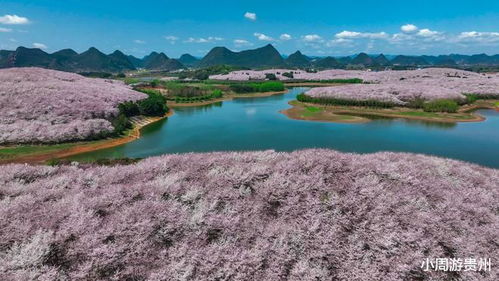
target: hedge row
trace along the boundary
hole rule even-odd
[[[316,104],[329,105],[353,106],[360,106],[380,108],[390,108],[396,106],[396,104],[391,102],[386,102],[374,100],[355,100],[324,97],[319,98],[307,96],[306,94],[302,93],[297,96],[297,100],[301,102],[316,103]]]
[[[271,92],[284,91],[285,89],[284,85],[282,82],[272,81],[268,81],[270,82],[254,83],[248,83],[232,84],[229,86],[232,91],[236,93],[245,93],[266,92]]]

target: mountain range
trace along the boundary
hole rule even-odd
[[[20,47],[13,51],[5,50],[0,50],[0,68],[35,66],[71,72],[99,72],[116,73],[139,69],[144,69],[156,71],[170,71],[188,68],[199,68],[220,65],[226,65],[249,68],[270,68],[281,67],[326,69],[331,68],[359,68],[368,67],[377,68],[396,67],[400,66],[409,67],[443,66],[452,67],[487,66],[499,66],[499,55],[490,56],[485,54],[469,55],[456,54],[435,56],[410,56],[400,55],[396,56],[372,55],[361,53],[353,56],[337,57],[309,57],[298,51],[284,58],[272,45],[270,44],[256,49],[235,52],[223,47],[215,47],[201,59],[195,57],[189,54],[184,54],[178,59],[169,58],[165,53],[153,52],[142,58],[138,58],[131,55],[126,55],[118,50],[110,54],[105,54],[93,47],[82,53],[78,53],[71,49],[64,49],[50,54],[40,49]]]
[[[169,71],[181,69],[186,67],[180,61],[170,58],[163,53],[152,52],[151,54],[141,59],[130,55],[126,55],[119,50],[107,55],[92,46],[86,51],[79,54],[73,50],[69,49],[64,49],[51,54],[47,53],[42,50],[35,48],[18,47],[15,51],[0,50],[0,68],[19,67],[28,67],[33,66],[53,69],[71,72],[99,72],[116,73],[144,68],[151,70],[164,71]]]

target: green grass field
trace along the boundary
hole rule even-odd
[[[74,143],[65,143],[67,144],[43,145],[34,145],[20,146],[8,147],[0,148],[0,160],[2,160],[14,158],[27,155],[35,155],[42,154],[59,151],[65,149],[67,149],[80,144]]]
[[[316,112],[320,112],[324,110],[322,109],[317,107],[311,106],[306,106],[306,110],[309,112],[315,113]]]

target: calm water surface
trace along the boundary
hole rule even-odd
[[[307,148],[329,148],[342,151],[364,153],[383,151],[397,151],[429,154],[458,159],[493,167],[499,168],[499,112],[492,110],[482,110],[477,112],[487,118],[485,122],[462,123],[452,124],[415,121],[400,119],[379,119],[363,124],[346,124],[292,120],[278,111],[291,107],[287,104],[306,88],[293,88],[287,94],[261,98],[242,98],[201,107],[175,109],[175,114],[171,117],[143,128],[141,138],[133,142],[116,147],[75,156],[71,159],[80,160],[102,158],[136,157],[140,158],[168,153],[244,150],[260,150],[273,149],[277,151],[289,151]]]

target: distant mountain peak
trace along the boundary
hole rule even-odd
[[[72,49],[68,48],[66,49],[64,49],[54,52],[53,55],[56,54],[74,55],[78,55],[78,53]]]
[[[381,54],[379,55],[373,59],[374,62],[379,65],[383,66],[387,66],[391,64],[389,60],[388,60],[384,54]]]
[[[255,49],[238,52],[234,52],[224,47],[214,47],[198,64],[203,67],[217,65],[230,65],[246,67],[269,67],[284,66],[285,63],[282,57],[276,49],[270,44],[265,45],[265,46]]]
[[[111,54],[114,55],[126,56],[124,53],[119,50],[116,50]]]
[[[341,64],[338,60],[330,56],[317,60],[314,64],[315,66],[319,68],[336,68],[340,66]]]
[[[186,53],[186,54],[181,55],[179,59],[178,60],[184,65],[191,67],[196,65],[199,61],[199,59],[191,55]]]
[[[102,53],[95,47],[91,47],[86,51],[89,52],[97,52]]]
[[[160,54],[159,52],[159,56],[163,57],[164,58],[169,59],[169,58],[165,53],[161,52]]]
[[[181,56],[182,59],[182,57],[187,58],[195,58],[195,57],[187,53],[183,54]]]
[[[294,67],[303,67],[310,66],[310,58],[304,55],[303,55],[299,50],[294,53],[288,56],[288,57],[286,60],[287,65]]]
[[[146,69],[167,71],[180,69],[185,67],[179,61],[174,59],[170,59],[167,55],[162,52],[161,53],[153,52],[148,56],[146,56],[143,60],[143,64]]]
[[[352,64],[369,66],[374,64],[374,60],[367,54],[363,52],[361,52],[352,60]]]

